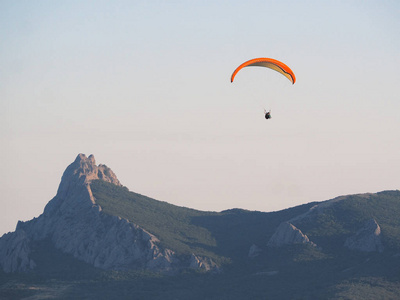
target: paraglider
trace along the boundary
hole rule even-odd
[[[231,82],[233,82],[235,77],[240,70],[246,67],[255,66],[257,66],[269,68],[276,71],[280,73],[292,82],[293,85],[296,81],[296,78],[292,70],[285,64],[277,60],[270,58],[256,58],[245,62],[237,67],[234,71],[231,76]],[[271,117],[271,111],[267,112],[264,108],[264,111],[265,119],[270,119]]]
[[[231,77],[231,82],[233,82],[235,77],[240,70],[245,67],[253,66],[257,66],[266,67],[274,70],[280,73],[286,77],[294,84],[296,80],[295,76],[293,72],[288,66],[281,62],[277,60],[269,58],[256,58],[245,62],[236,68]]]
[[[271,110],[268,111],[268,112],[264,109],[265,120],[266,119],[271,119]]]

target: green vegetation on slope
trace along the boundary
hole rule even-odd
[[[175,206],[166,202],[158,201],[136,193],[130,192],[125,188],[119,187],[103,181],[97,180],[91,183],[92,191],[97,203],[102,207],[104,213],[124,218],[138,225],[156,236],[160,241],[162,246],[173,250],[181,254],[188,254],[193,253],[217,258],[214,252],[217,246],[216,240],[212,235],[210,231],[203,227],[193,224],[192,220],[197,217],[215,216],[219,214],[212,212],[204,212],[182,207]]]
[[[374,194],[364,194],[347,196],[326,208],[314,218],[310,218],[300,222],[299,227],[308,237],[322,247],[335,249],[342,246],[347,237],[357,232],[368,220],[375,219],[381,228],[382,234],[382,240],[386,248],[396,251],[400,251],[400,191],[386,191]]]
[[[91,188],[96,201],[102,208],[104,213],[122,217],[143,228],[159,238],[162,246],[173,250],[181,254],[188,254],[193,253],[210,257],[221,261],[222,257],[233,259],[241,259],[246,258],[250,247],[253,243],[264,247],[279,224],[283,221],[305,212],[313,205],[312,203],[281,211],[270,213],[233,209],[221,212],[206,212],[177,206],[150,198],[130,191],[126,188],[117,186],[100,180],[91,182]]]

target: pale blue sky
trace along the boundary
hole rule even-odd
[[[174,204],[204,210],[218,211],[235,207],[263,211],[277,210],[313,201],[321,201],[345,194],[371,192],[399,188],[400,152],[400,102],[398,89],[400,77],[400,3],[396,1],[85,1],[2,1],[0,5],[0,127],[1,154],[0,189],[0,234],[14,229],[18,220],[27,220],[39,215],[48,201],[55,195],[63,172],[79,153],[94,154],[96,161],[112,168],[123,184],[133,191]],[[260,68],[244,68],[230,84],[230,75],[239,64],[254,57],[272,57],[289,65],[298,78],[295,86],[277,72]],[[263,117],[263,108],[272,109],[272,120],[266,121]]]

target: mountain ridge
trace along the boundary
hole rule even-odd
[[[16,231],[5,234],[0,238],[0,297],[2,293],[1,283],[10,284],[10,278],[33,278],[40,275],[47,279],[60,278],[62,284],[71,284],[68,278],[89,278],[95,282],[105,277],[118,287],[121,283],[120,278],[135,285],[139,277],[150,285],[165,281],[171,283],[163,274],[176,278],[176,291],[170,295],[180,295],[185,283],[191,287],[185,295],[194,299],[223,299],[227,294],[229,299],[244,299],[252,286],[252,299],[259,299],[264,292],[273,298],[289,298],[287,280],[298,280],[296,289],[305,299],[322,298],[326,290],[332,291],[332,295],[342,295],[338,288],[350,282],[373,282],[377,280],[395,291],[393,295],[400,295],[400,289],[393,288],[392,283],[399,282],[400,273],[397,267],[400,263],[400,190],[341,196],[326,201],[309,203],[275,212],[264,212],[233,209],[217,212],[202,211],[174,205],[132,192],[122,185],[112,170],[105,165],[97,165],[93,155],[79,154],[64,172],[56,196],[48,203],[40,216],[26,222],[18,222]],[[205,282],[204,291],[214,290],[215,297],[194,287],[199,279]],[[317,297],[309,297],[310,293],[301,283],[306,286],[317,281],[320,287],[311,293]],[[233,292],[221,291],[218,285],[231,287]],[[98,290],[92,289],[91,295],[99,296]],[[77,290],[82,290],[79,285],[72,284]],[[371,290],[379,290],[372,284]]]

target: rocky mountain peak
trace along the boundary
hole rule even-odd
[[[122,186],[113,171],[105,165],[101,165],[97,166],[93,154],[88,157],[87,158],[85,154],[79,153],[74,162],[68,166],[63,175],[62,180],[60,186],[61,190],[66,184],[68,188],[70,183],[76,183],[78,182],[87,184],[94,180],[98,179],[115,184],[115,185]]]
[[[92,193],[91,184],[92,180],[102,180],[120,186],[121,184],[111,169],[104,165],[96,165],[94,155],[87,157],[83,154],[79,154],[73,163],[68,166],[63,175],[57,194],[46,206],[43,214],[38,217],[26,222],[18,222],[16,231],[3,236],[0,240],[0,267],[6,272],[28,271],[36,267],[36,262],[31,258],[32,248],[35,243],[47,239],[58,249],[96,267],[104,269],[131,269],[138,268],[158,271],[173,272],[181,268],[194,268],[208,270],[217,269],[217,265],[210,259],[206,257],[199,257],[183,259],[177,256],[174,251],[160,247],[158,238],[138,225],[126,219],[104,213]]]
[[[118,186],[122,186],[113,171],[105,165],[96,165],[95,159],[93,155],[88,156],[87,158],[85,154],[79,153],[74,162],[69,165],[64,172],[57,193],[56,198],[60,199],[64,199],[68,198],[74,192],[78,194],[81,193],[80,189],[84,188],[90,195],[92,204],[96,203],[91,195],[90,184],[91,181],[100,179],[101,180],[112,183]]]

